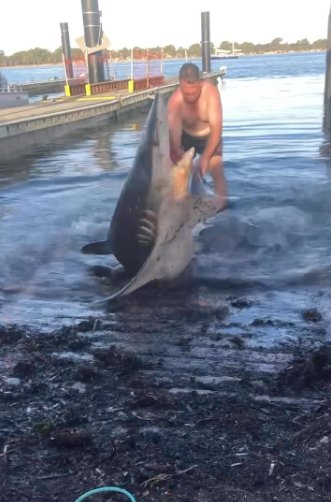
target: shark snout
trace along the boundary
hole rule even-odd
[[[184,198],[188,195],[189,189],[189,181],[191,173],[192,167],[192,163],[195,152],[195,150],[192,146],[188,151],[187,150],[181,159],[173,166],[172,171],[172,183],[173,193],[174,199],[178,200]]]

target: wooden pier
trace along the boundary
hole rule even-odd
[[[168,96],[179,83],[174,79],[169,81],[165,85],[148,89],[143,91],[130,93],[126,90],[117,90],[113,92],[103,93],[91,96],[84,96],[64,97],[42,101],[36,104],[23,107],[9,108],[0,110],[0,160],[8,160],[17,157],[25,153],[30,149],[46,143],[57,137],[69,134],[75,129],[87,127],[104,120],[111,120],[115,121],[126,115],[144,107],[157,92]],[[216,79],[225,76],[226,70],[222,69],[218,71],[202,75],[204,79]]]

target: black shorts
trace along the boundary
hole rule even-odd
[[[195,137],[188,134],[184,131],[182,131],[182,135],[181,142],[182,148],[186,151],[193,147],[195,148],[195,154],[202,154],[206,145],[208,138],[208,136]],[[217,154],[222,155],[222,142],[220,139],[220,142],[217,148]]]

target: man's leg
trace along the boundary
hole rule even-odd
[[[221,155],[216,155],[211,158],[209,165],[209,170],[212,176],[214,184],[216,194],[220,199],[220,210],[224,210],[227,205],[227,185],[226,180],[224,174],[223,163],[223,159]]]

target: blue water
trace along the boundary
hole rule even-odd
[[[243,56],[237,59],[215,60],[211,60],[211,70],[218,70],[222,65],[227,67],[229,79],[244,79],[251,78],[255,79],[268,78],[276,78],[292,76],[294,77],[301,76],[315,75],[323,73],[325,64],[326,57],[325,53],[292,53],[290,54],[279,54],[264,56]],[[37,82],[54,79],[65,79],[64,70],[62,65],[45,65],[47,66],[29,67],[0,67],[0,71],[4,74],[9,84],[15,84],[33,82]],[[109,73],[110,77],[115,77],[119,79],[130,78],[131,67],[130,62],[112,62],[109,66]],[[165,77],[172,77],[177,76],[179,68],[185,60],[181,59],[177,60],[163,60],[163,69]],[[201,59],[194,59],[193,61],[201,68]],[[104,75],[109,75],[107,70]]]
[[[197,266],[195,271],[193,296],[211,304],[224,301],[229,295],[248,296],[253,306],[244,313],[233,313],[234,319],[249,322],[256,317],[285,317],[299,322],[302,309],[317,307],[328,323],[330,318],[331,284],[330,250],[331,244],[331,169],[329,152],[322,128],[325,53],[245,57],[226,61],[227,76],[220,88],[224,110],[224,161],[231,199],[231,208],[216,217],[197,237]],[[106,122],[100,127],[80,132],[43,147],[14,163],[2,164],[0,170],[0,222],[1,244],[0,267],[0,301],[2,321],[47,326],[82,318],[96,312],[92,302],[110,294],[116,288],[101,281],[90,273],[89,266],[96,264],[114,264],[113,258],[84,256],[80,252],[81,245],[89,241],[104,238],[122,185],[132,164],[146,116],[139,113],[132,119],[115,124]],[[176,73],[181,62],[167,62],[167,71]],[[161,299],[146,296],[141,302],[166,301],[167,291]]]

